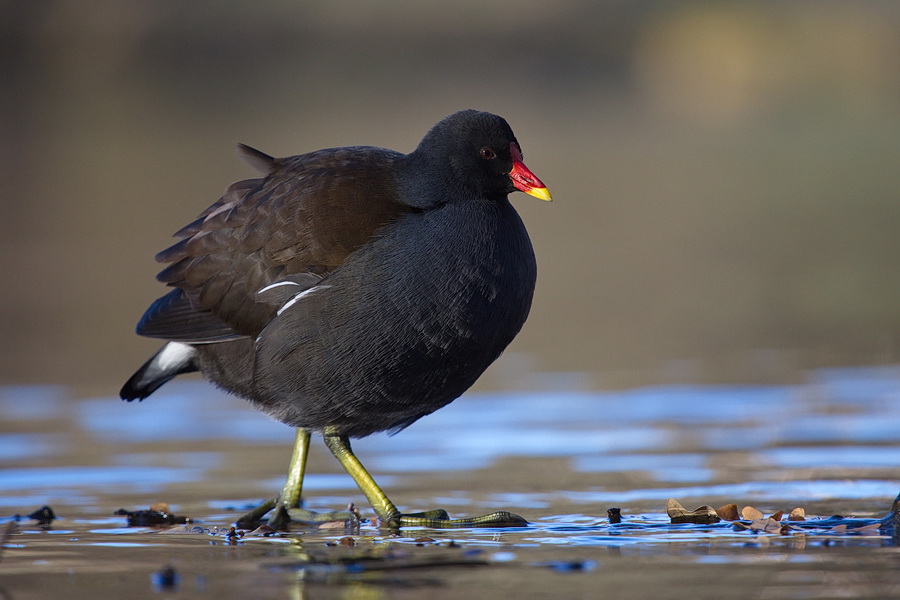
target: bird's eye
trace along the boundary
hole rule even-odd
[[[496,158],[496,154],[491,148],[487,147],[483,147],[480,151],[480,156],[485,159],[492,159]]]

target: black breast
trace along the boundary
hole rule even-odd
[[[507,200],[449,204],[433,210],[407,214],[347,259],[344,265],[279,313],[255,340],[255,365],[245,364],[254,374],[251,389],[244,383],[239,392],[267,412],[289,424],[313,429],[332,424],[354,438],[379,431],[401,428],[447,404],[464,392],[505,348],[521,328],[530,309],[536,274],[534,255],[523,223]],[[230,345],[238,362],[247,349],[244,343],[198,346],[207,363],[221,360]],[[212,377],[229,389],[228,373],[220,373]]]

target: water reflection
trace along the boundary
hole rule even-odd
[[[638,488],[626,490],[607,490],[565,491],[564,496],[571,501],[587,504],[602,505],[618,502],[656,501],[672,497],[680,499],[699,499],[703,501],[720,498],[736,502],[762,502],[788,511],[800,502],[844,499],[862,500],[867,499],[883,513],[887,512],[890,507],[890,500],[900,489],[900,479],[817,479],[817,480],[775,481],[758,480],[750,482],[670,487]],[[549,500],[551,495],[543,495]]]
[[[204,470],[194,468],[164,468],[131,466],[125,467],[107,466],[83,466],[4,469],[0,481],[0,491],[31,490],[43,489],[48,494],[56,495],[63,494],[69,489],[82,490],[99,488],[103,491],[128,490],[140,493],[154,493],[164,486],[174,483],[196,481],[202,477]]]
[[[730,524],[672,525],[663,510],[669,496],[688,504],[751,504],[769,514],[803,505],[814,518],[842,512],[869,524],[887,513],[900,485],[895,466],[900,463],[900,370],[893,368],[816,371],[803,386],[661,386],[614,392],[559,392],[470,394],[394,436],[378,435],[355,442],[354,447],[405,510],[444,507],[456,515],[479,514],[502,508],[521,512],[532,524],[518,530],[403,530],[397,538],[366,526],[358,533],[312,529],[277,538],[246,537],[237,541],[222,538],[239,510],[278,490],[293,438],[291,430],[201,382],[172,382],[143,404],[125,404],[112,397],[74,399],[59,387],[0,387],[0,506],[7,517],[51,503],[61,518],[48,529],[23,522],[5,549],[4,570],[22,584],[63,572],[53,589],[60,590],[81,578],[100,588],[146,590],[153,575],[172,561],[182,576],[180,590],[230,598],[315,593],[318,587],[340,585],[345,593],[391,597],[386,590],[451,590],[509,589],[512,581],[524,585],[518,596],[548,586],[577,594],[622,578],[620,586],[648,580],[706,582],[712,565],[727,564],[731,577],[775,584],[760,590],[745,586],[756,597],[820,588],[800,581],[811,562],[829,570],[846,563],[866,573],[894,572],[879,552],[896,542],[878,530],[837,535],[828,520],[811,520],[783,535],[736,531]],[[316,442],[305,486],[309,508],[339,509],[354,500],[370,514],[353,482]],[[138,509],[162,499],[200,524],[165,534],[127,527],[112,511],[123,506]],[[622,506],[623,524],[609,525],[605,509]],[[707,596],[726,597],[735,591],[729,585]]]
[[[470,394],[394,436],[376,435],[354,443],[372,469],[406,484],[439,471],[465,474],[513,459],[523,478],[534,475],[534,460],[558,461],[557,479],[574,487],[567,502],[633,501],[664,496],[747,495],[758,498],[856,498],[892,496],[899,482],[884,476],[900,462],[896,433],[900,428],[900,368],[827,369],[810,374],[808,384],[789,386],[656,386],[616,392],[559,392]],[[225,477],[236,460],[231,451],[246,456],[267,447],[286,456],[293,435],[290,429],[251,409],[242,400],[222,394],[200,381],[173,382],[147,402],[127,404],[110,397],[75,400],[56,386],[23,386],[0,388],[0,464],[3,468],[0,489],[7,495],[51,498],[60,494],[82,495],[126,488],[137,493],[159,493],[178,484]],[[353,490],[351,480],[336,471],[308,475],[308,490]],[[524,505],[544,505],[554,492],[537,488],[532,499],[513,499]],[[279,486],[274,475],[260,482],[273,490]],[[485,492],[503,494],[503,486],[482,485]],[[516,473],[507,469],[505,478],[516,484]],[[462,493],[455,504],[464,504],[471,494]],[[552,481],[552,471],[536,475]],[[620,481],[625,474],[632,480],[628,486]]]

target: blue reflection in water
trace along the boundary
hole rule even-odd
[[[66,407],[67,395],[64,387],[52,385],[18,385],[0,387],[0,414],[4,419],[13,420],[34,420],[45,419],[52,416],[66,414]]]
[[[900,389],[897,384],[900,380],[900,365],[823,369],[811,372],[810,384],[815,387],[819,387],[826,391],[828,397],[833,401],[844,403],[856,403],[866,405],[886,403],[892,404],[895,410],[900,401]]]
[[[418,421],[395,437],[377,435],[353,442],[365,463],[380,474],[429,471],[439,468],[461,471],[485,467],[503,458],[565,458],[576,473],[640,472],[672,488],[593,493],[578,500],[587,502],[656,499],[669,494],[680,498],[711,496],[812,499],[894,496],[900,482],[880,480],[884,472],[866,473],[864,469],[889,469],[900,464],[900,367],[881,367],[868,369],[835,369],[812,372],[808,384],[788,386],[653,386],[621,391],[594,392],[553,390],[468,394],[436,413]],[[294,438],[291,428],[263,416],[242,400],[224,394],[200,381],[171,382],[143,403],[125,403],[111,397],[78,401],[67,398],[64,389],[54,386],[19,386],[0,388],[0,425],[16,423],[6,434],[0,428],[0,462],[10,468],[0,471],[0,491],[63,491],[75,498],[79,489],[119,486],[138,491],[154,491],[167,484],[201,479],[223,462],[219,452],[142,453],[134,451],[135,443],[225,440],[234,444],[279,444],[287,451]],[[107,458],[113,466],[38,468],[54,457],[70,451],[76,434],[98,442],[119,444],[117,454]],[[713,452],[740,452],[762,482],[714,485],[709,459]],[[777,481],[773,471],[789,469],[859,469],[858,480],[847,481]],[[319,489],[353,488],[346,476],[318,480],[310,473],[309,485]],[[539,505],[551,501],[553,495],[518,499],[520,504]],[[52,429],[40,430],[45,419],[55,419]],[[74,428],[60,434],[61,423],[72,423]]]
[[[118,442],[152,442],[170,440],[229,439],[257,443],[291,443],[293,436],[291,428],[267,418],[242,400],[222,393],[202,382],[176,382],[168,384],[150,398],[142,402],[127,403],[114,398],[102,398],[81,402],[79,408],[79,420],[83,428],[106,440]]]
[[[0,461],[14,461],[56,454],[62,445],[59,436],[52,436],[48,434],[9,433],[0,435]]]
[[[839,467],[862,468],[898,468],[900,464],[900,446],[887,447],[883,446],[846,446],[820,447],[788,447],[769,449],[759,452],[760,456],[780,467],[801,468],[835,468]]]
[[[659,481],[680,482],[698,482],[711,480],[715,470],[704,466],[708,459],[707,455],[696,453],[655,454],[620,454],[579,456],[574,459],[574,468],[579,471],[600,472],[611,472],[642,471]]]
[[[739,498],[743,502],[789,498],[793,502],[806,502],[820,500],[878,498],[890,499],[896,496],[900,485],[897,480],[842,479],[836,480],[762,481],[665,488],[634,489],[621,491],[608,491],[598,490],[565,492],[566,497],[573,501],[599,503],[617,502],[621,503],[675,497],[684,504],[686,500],[696,498],[705,501],[714,497]],[[885,513],[890,505],[890,500],[885,500]]]
[[[601,454],[614,450],[642,450],[666,446],[670,439],[670,433],[661,430],[643,427],[607,430],[560,429],[558,424],[548,423],[543,429],[533,428],[524,431],[513,423],[508,422],[500,426],[493,426],[480,423],[467,427],[458,425],[454,428],[446,424],[435,415],[414,425],[394,438],[380,436],[362,440],[354,444],[358,450],[367,452],[367,460],[373,467],[402,471],[418,471],[433,470],[436,466],[449,465],[456,469],[480,468],[503,456],[562,456],[567,457],[592,454]],[[462,411],[472,399],[464,399]],[[404,457],[399,462],[396,455]]]
[[[4,470],[0,479],[0,491],[28,489],[29,490],[42,489],[48,492],[65,490],[69,488],[102,487],[106,490],[113,488],[119,491],[123,489],[140,493],[157,490],[162,484],[195,481],[204,474],[205,470],[193,468],[175,468],[123,466],[79,466],[75,467],[60,467],[9,469]]]

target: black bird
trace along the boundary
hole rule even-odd
[[[396,432],[459,397],[501,353],[519,331],[529,314],[536,278],[536,262],[526,228],[506,197],[517,189],[549,202],[548,188],[523,164],[520,146],[506,120],[488,113],[465,109],[436,123],[411,154],[364,146],[325,149],[279,160],[242,144],[239,152],[266,177],[236,182],[196,220],[174,234],[181,240],[155,257],[168,265],[156,278],[175,289],[151,304],[136,328],[139,335],[168,340],[126,383],[119,394],[126,400],[143,399],[178,374],[200,371],[220,388],[249,400],[259,409],[298,430],[293,458],[283,492],[245,518],[256,519],[272,508],[298,508],[310,431],[322,431],[327,446],[352,476],[385,526],[423,525],[432,527],[523,524],[523,518],[504,511],[470,519],[450,519],[444,510],[402,515],[353,454],[348,440],[387,430]]]

